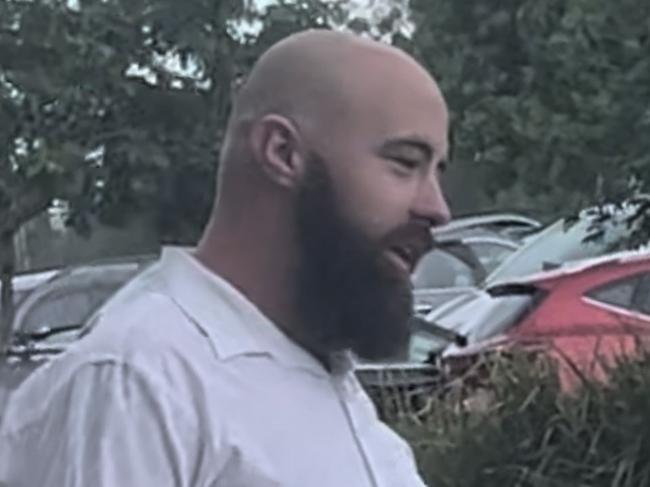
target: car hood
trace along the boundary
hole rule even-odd
[[[446,310],[435,310],[426,317],[426,321],[432,322],[439,326],[453,331],[466,337],[468,344],[477,343],[501,334],[508,330],[532,304],[533,296],[528,293],[519,293],[494,295],[487,291],[478,289],[470,295],[461,297],[454,303],[449,303]]]

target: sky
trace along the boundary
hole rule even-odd
[[[387,15],[393,7],[397,6],[403,9],[407,9],[409,0],[347,0],[345,3],[352,17],[358,17],[373,21],[377,21]],[[399,27],[400,32],[405,35],[410,36],[413,31],[413,27],[411,23],[407,21],[402,23]],[[277,0],[251,0],[258,8],[263,9],[270,5],[278,3]],[[252,26],[254,32],[255,27]]]
[[[390,12],[391,8],[397,5],[407,9],[408,0],[348,0],[345,5],[349,10],[351,18],[360,17],[369,20],[371,24],[376,23]],[[173,72],[186,75],[198,75],[198,66],[191,63],[189,67],[181,67],[179,58],[175,55],[157,56],[156,62],[163,64],[168,69]],[[238,21],[232,28],[235,33],[256,35],[262,27],[261,22]],[[146,80],[152,83],[156,82],[155,75],[149,70],[133,65],[127,71],[128,76],[144,76]],[[270,5],[277,4],[278,0],[250,0],[258,9],[262,10]],[[400,33],[410,37],[413,30],[412,24],[407,20],[399,26]],[[390,35],[380,39],[386,42],[390,42]],[[67,0],[72,3],[77,0]],[[371,32],[375,37],[377,32]]]

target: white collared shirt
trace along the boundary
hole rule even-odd
[[[36,371],[15,394],[7,410],[0,435],[0,485],[18,487],[423,487],[408,445],[377,418],[376,411],[347,363],[337,372],[330,374],[311,356],[284,335],[236,289],[207,270],[189,254],[179,249],[164,249],[161,261],[130,283],[93,318],[92,331],[61,356]]]

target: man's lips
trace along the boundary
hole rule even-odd
[[[398,249],[392,248],[387,250],[386,254],[393,264],[403,272],[409,274],[413,272],[414,266],[413,261],[404,253]]]
[[[412,273],[422,257],[433,248],[433,239],[429,231],[425,233],[420,232],[420,235],[414,235],[409,238],[403,238],[388,247],[387,253],[393,263],[399,267],[405,272]]]

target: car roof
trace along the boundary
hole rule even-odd
[[[434,240],[441,246],[448,245],[455,243],[468,245],[477,244],[488,244],[499,245],[513,249],[519,249],[522,245],[511,239],[497,235],[477,235],[470,235],[466,236],[462,235],[458,236],[452,235],[441,235]]]
[[[510,284],[533,284],[558,279],[604,267],[610,266],[633,265],[647,261],[650,261],[650,248],[645,248],[641,249],[616,252],[597,257],[578,260],[567,263],[556,269],[545,271],[541,271],[518,278],[509,279],[495,282],[488,287],[492,288]]]
[[[470,228],[494,225],[513,226],[520,226],[529,227],[534,229],[541,228],[542,224],[538,221],[529,217],[517,214],[509,213],[493,213],[495,214],[473,215],[469,215],[455,219],[443,226],[434,229],[434,234],[442,234],[448,232],[453,232]]]
[[[582,212],[578,218],[574,219],[561,218],[531,239],[509,257],[486,278],[486,285],[490,286],[504,281],[517,280],[521,278],[544,270],[544,264],[550,264],[558,266],[571,262],[604,255],[610,252],[612,246],[620,244],[632,233],[633,229],[628,224],[628,219],[631,214],[629,208],[612,214],[612,218],[602,221],[599,228],[599,215],[590,209]],[[602,238],[589,238],[598,236],[602,229]]]

